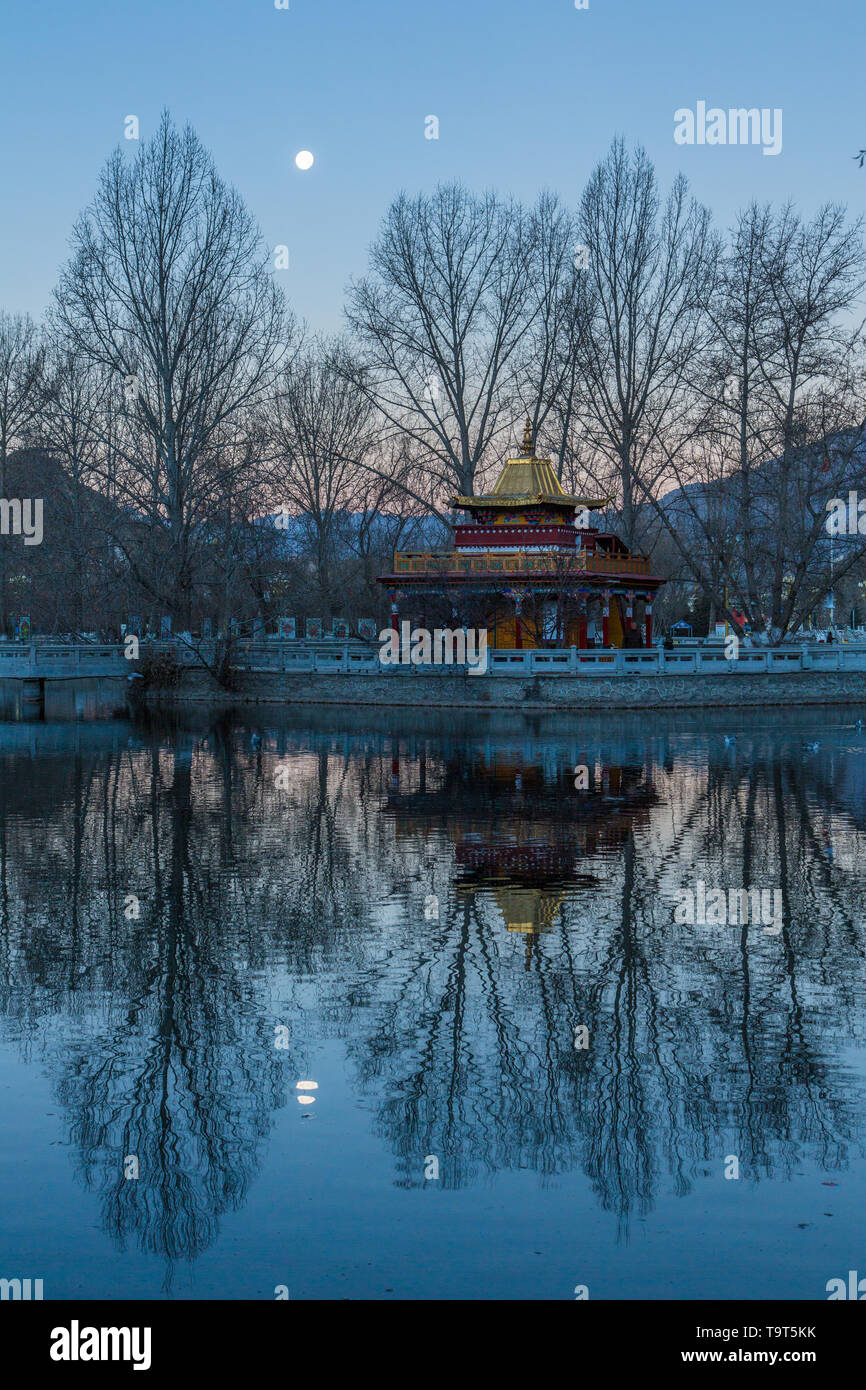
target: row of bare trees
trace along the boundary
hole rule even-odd
[[[0,630],[26,602],[51,627],[117,622],[130,611],[171,615],[178,626],[301,611],[374,611],[376,578],[394,544],[444,540],[453,497],[485,489],[528,414],[539,454],[551,454],[566,490],[607,500],[608,519],[629,547],[652,552],[660,568],[717,614],[744,607],[753,626],[779,637],[807,620],[842,574],[860,572],[864,542],[855,536],[830,555],[826,501],[864,483],[864,361],[860,298],[866,276],[862,227],[833,205],[806,221],[794,208],[747,207],[724,237],[679,177],[665,196],[646,153],[616,141],[593,173],[575,210],[548,192],[530,209],[511,199],[451,185],[392,203],[371,249],[367,273],[348,287],[346,336],[324,342],[295,321],[274,281],[268,253],[238,193],[224,184],[193,130],[177,130],[166,113],[155,137],[133,158],[118,149],[103,169],[94,199],[73,229],[72,250],[44,325],[0,315],[0,489],[4,498],[46,488],[45,552],[28,551],[17,537],[0,536]]]

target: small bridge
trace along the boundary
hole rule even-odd
[[[0,679],[69,679],[105,676],[125,677],[133,668],[133,664],[125,658],[123,645],[23,643],[0,643]]]

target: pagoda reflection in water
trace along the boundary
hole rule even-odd
[[[458,871],[453,887],[459,899],[483,898],[495,904],[508,931],[526,936],[526,969],[530,967],[534,940],[555,925],[567,896],[579,889],[592,890],[600,881],[586,863],[600,854],[615,854],[638,825],[645,824],[658,797],[644,765],[597,765],[589,770],[588,789],[577,791],[572,770],[535,765],[525,766],[508,753],[447,758],[440,765],[435,787],[428,788],[429,770],[424,752],[419,756],[417,786],[402,789],[399,761],[394,760],[386,810],[395,817],[398,840],[437,829],[445,833],[453,846]]]

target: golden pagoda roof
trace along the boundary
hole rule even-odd
[[[493,490],[493,495],[503,497],[542,496],[558,499],[565,499],[565,494],[553,468],[550,458],[542,459],[532,456],[508,459],[502,473]]]
[[[594,509],[604,507],[610,499],[578,497],[565,494],[549,458],[537,458],[531,440],[531,426],[527,418],[524,440],[524,451],[521,456],[508,459],[492,493],[478,496],[456,496],[451,499],[451,505],[461,508],[508,508],[553,505]]]

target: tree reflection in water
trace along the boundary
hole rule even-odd
[[[739,734],[736,755],[725,749],[709,715],[689,727],[688,719],[520,720],[483,727],[382,712],[328,730],[326,716],[272,717],[258,742],[228,717],[193,727],[107,725],[45,728],[35,749],[4,735],[0,789],[0,1000],[4,1031],[49,1068],[65,1110],[82,1183],[97,1196],[110,1234],[172,1261],[196,1256],[216,1239],[221,1215],[242,1205],[275,1117],[324,1038],[340,1038],[406,1188],[424,1185],[424,1156],[437,1155],[442,1185],[457,1188],[507,1169],[533,1169],[543,1180],[581,1168],[624,1233],[665,1188],[686,1195],[698,1172],[737,1153],[744,1181],[789,1176],[804,1158],[837,1170],[862,1146],[864,1094],[841,1054],[862,1039],[864,968],[862,908],[864,752],[839,736],[836,760],[804,761],[796,731]],[[674,926],[675,890],[700,878],[715,886],[782,887],[785,921],[778,937],[755,928]],[[572,768],[584,760],[592,771],[590,790],[574,791]],[[124,1156],[138,1156],[140,1179],[124,1179]],[[274,1027],[287,1025],[289,1049],[274,1048]],[[575,1048],[577,1025],[588,1027],[590,1047]]]

